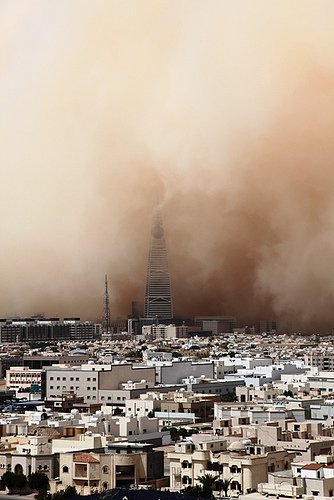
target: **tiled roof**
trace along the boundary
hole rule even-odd
[[[80,455],[76,455],[73,460],[74,462],[93,463],[99,463],[99,460],[88,453],[81,453]]]
[[[302,470],[317,470],[323,467],[323,464],[309,463],[311,464],[308,464],[302,467]]]

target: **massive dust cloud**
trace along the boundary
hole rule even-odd
[[[101,318],[104,274],[108,274],[112,317],[130,314],[132,300],[143,300],[149,240],[154,206],[159,199],[164,224],[172,283],[175,315],[186,317],[203,314],[235,315],[245,324],[264,318],[285,318],[301,328],[330,329],[334,321],[334,209],[334,138],[334,60],[333,3],[329,1],[210,1],[73,1],[43,2],[35,0],[17,4],[5,0],[0,6],[2,35],[0,55],[1,93],[1,275],[0,308],[2,317],[31,315],[42,310],[46,315],[79,316],[84,320]]]

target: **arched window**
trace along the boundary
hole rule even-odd
[[[63,469],[63,473],[68,473],[69,471],[69,470],[68,466],[64,465],[66,466],[63,466],[62,471]]]
[[[108,473],[109,471],[109,467],[108,466],[104,466],[103,469],[103,473]]]
[[[21,464],[16,464],[15,468],[14,469],[14,473],[17,474],[23,474],[23,468]]]
[[[108,489],[108,483],[104,482],[106,483],[103,483],[103,489]]]

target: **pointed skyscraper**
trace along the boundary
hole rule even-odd
[[[169,319],[173,317],[171,285],[167,258],[166,243],[164,237],[164,231],[162,225],[162,219],[158,205],[155,210],[152,230],[148,263],[144,305],[144,313],[145,317],[149,317]]]

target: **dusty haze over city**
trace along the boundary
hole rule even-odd
[[[1,32],[0,66],[1,84],[1,266],[0,315],[27,315],[42,311],[47,315],[77,315],[85,319],[101,318],[104,274],[108,274],[112,317],[129,314],[132,300],[143,300],[150,231],[154,206],[160,200],[169,258],[175,315],[190,317],[196,314],[233,314],[247,322],[274,316],[293,318],[302,325],[332,326],[334,295],[334,1],[158,0],[128,1],[56,0],[15,2],[4,0],[0,4]]]

